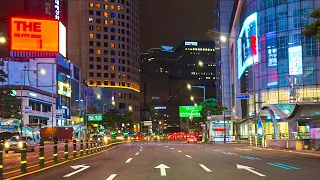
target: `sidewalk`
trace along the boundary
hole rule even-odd
[[[280,152],[284,152],[291,153],[300,154],[314,156],[320,157],[320,151],[304,150],[296,150],[288,149],[272,148],[266,148],[251,146],[247,146],[253,149],[267,150],[271,150]]]

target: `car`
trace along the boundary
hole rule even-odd
[[[34,151],[36,143],[35,142],[31,137],[27,136],[23,136],[15,135],[17,136],[13,136],[8,140],[4,143],[4,147],[5,153],[8,153],[9,151],[20,152],[20,150],[23,146],[23,143],[26,143],[26,150]]]
[[[187,139],[187,143],[194,142],[192,143],[197,143],[197,138],[194,136],[189,136]]]
[[[3,144],[5,144],[3,143],[12,137],[12,136],[19,135],[19,133],[17,132],[1,132],[0,135],[0,143]]]

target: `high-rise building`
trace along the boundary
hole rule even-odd
[[[71,60],[81,68],[82,77],[89,86],[98,87],[102,87],[110,89],[113,93],[114,108],[118,109],[123,113],[133,111],[133,122],[139,122],[139,94],[140,90],[139,79],[139,61],[138,57],[139,39],[139,1],[135,0],[72,0],[68,2],[68,56]]]
[[[314,20],[308,16],[315,8],[320,8],[320,0],[314,0],[277,1],[255,0],[237,0],[235,5],[230,24],[231,29],[229,39],[231,72],[232,100],[232,109],[233,115],[239,117],[239,121],[237,129],[237,135],[244,137],[254,134],[258,134],[267,139],[306,139],[305,143],[310,141],[310,148],[319,147],[319,142],[312,137],[312,133],[320,125],[316,123],[320,117],[318,112],[320,99],[319,89],[320,85],[319,71],[320,43],[315,37],[304,37],[302,33],[306,25]]]

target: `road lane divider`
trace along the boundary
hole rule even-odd
[[[199,164],[199,166],[203,168],[206,172],[213,172],[211,170],[204,165],[203,164]]]
[[[230,152],[222,152],[223,154],[230,155],[237,155],[237,154]]]
[[[266,163],[269,165],[283,169],[287,170],[294,169],[294,170],[298,170],[301,168],[299,168],[292,166],[284,164],[278,163]]]
[[[246,156],[239,156],[242,158],[250,160],[260,160],[262,159],[254,157]]]
[[[185,155],[186,157],[191,158],[193,158],[189,155]]]
[[[113,180],[117,175],[118,174],[113,174],[109,176],[106,180]]]
[[[142,150],[143,149],[140,149],[140,153]]]
[[[134,155],[139,155],[139,152],[138,152]]]
[[[175,148],[170,148],[173,150]]]
[[[179,153],[183,152],[179,150],[178,150]]]
[[[130,163],[133,158],[129,158],[125,163]]]

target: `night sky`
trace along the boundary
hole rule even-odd
[[[214,23],[213,14],[214,0],[140,0],[140,51],[145,52],[150,48],[159,47],[163,44],[167,45],[176,46],[180,44],[184,40],[209,40],[206,34],[207,30],[213,29],[213,21]]]

